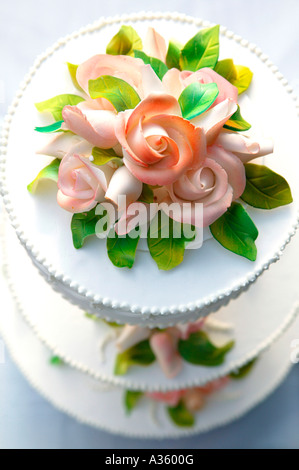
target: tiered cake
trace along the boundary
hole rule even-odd
[[[17,242],[12,228],[5,228],[6,272],[19,311],[11,318],[0,317],[1,330],[24,372],[55,405],[89,423],[117,432],[141,435],[144,418],[150,422],[147,435],[162,436],[201,431],[228,422],[256,404],[282,380],[290,364],[287,349],[292,333],[290,326],[297,315],[296,268],[293,258],[299,254],[296,240],[287,246],[298,225],[297,164],[293,152],[297,121],[292,92],[275,67],[259,49],[222,27],[215,26],[178,14],[141,14],[101,21],[62,40],[37,59],[9,111],[3,131],[1,190],[9,218],[21,244]],[[162,211],[172,227],[180,227],[180,236],[162,238]],[[171,203],[191,207],[188,214],[169,211]],[[145,208],[145,218],[134,224],[133,209]],[[145,239],[129,236],[137,228],[145,227]],[[149,207],[161,202],[165,207],[151,214]],[[128,197],[123,208],[116,196]],[[155,403],[160,416],[150,416]],[[282,260],[264,273],[286,250]],[[187,225],[193,236],[181,232]],[[149,230],[156,221],[156,236]],[[116,226],[112,221],[112,208],[116,213]],[[105,231],[115,238],[103,240]],[[26,354],[21,351],[26,341]]]

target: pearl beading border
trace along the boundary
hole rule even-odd
[[[208,380],[202,380],[195,378],[191,381],[185,382],[177,385],[173,385],[170,380],[166,386],[153,386],[148,388],[146,384],[134,381],[125,377],[120,378],[114,375],[112,371],[110,375],[98,372],[88,367],[79,361],[76,361],[66,354],[56,345],[51,343],[40,331],[37,325],[31,320],[30,316],[26,313],[20,300],[11,273],[9,260],[7,259],[6,244],[6,238],[7,236],[5,228],[4,217],[2,217],[0,228],[0,237],[3,259],[3,272],[6,279],[6,283],[17,311],[40,342],[56,356],[60,357],[66,365],[77,370],[79,372],[86,374],[95,380],[114,386],[137,391],[165,392],[199,386],[204,386],[205,384],[225,376],[239,369],[247,363],[263,354],[285,333],[295,320],[299,314],[299,301],[294,304],[293,307],[279,328],[278,328],[252,351],[241,359],[227,364],[223,373],[217,373],[212,367],[210,370],[211,374]]]
[[[20,240],[35,264],[45,276],[48,282],[56,284],[53,288],[62,291],[61,293],[73,303],[80,304],[88,302],[89,309],[92,313],[96,313],[104,309],[108,319],[116,320],[122,324],[121,313],[117,315],[117,310],[129,313],[130,322],[137,324],[141,323],[150,326],[171,326],[178,322],[188,322],[194,320],[200,315],[205,316],[217,310],[242,293],[273,263],[279,260],[285,248],[295,233],[299,225],[299,215],[296,223],[292,226],[287,238],[278,252],[259,269],[249,274],[243,282],[233,288],[219,294],[200,301],[187,304],[162,308],[133,305],[97,295],[72,280],[55,269],[34,247],[24,234],[10,201],[9,192],[5,182],[5,170],[7,147],[11,122],[25,90],[33,77],[44,61],[71,40],[98,30],[108,25],[126,22],[135,22],[145,20],[170,20],[202,27],[210,27],[213,23],[179,13],[141,12],[139,13],[103,18],[59,40],[38,57],[24,79],[5,117],[0,140],[0,191],[11,222]],[[299,116],[299,104],[292,88],[288,82],[269,58],[259,47],[224,27],[220,26],[220,34],[235,41],[255,54],[273,73],[296,103]],[[162,323],[158,325],[156,316],[160,316]]]

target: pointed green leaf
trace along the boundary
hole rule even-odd
[[[96,208],[95,208],[88,212],[78,213],[73,215],[71,223],[71,228],[74,247],[78,249],[82,248],[87,237],[91,236],[96,234],[96,226],[98,221],[108,213],[105,211],[100,215],[96,215]]]
[[[51,180],[57,183],[58,179],[59,168],[61,160],[57,159],[53,160],[50,164],[40,171],[36,178],[27,186],[27,188],[30,193],[34,193],[35,192],[40,181],[45,180]]]
[[[76,75],[78,67],[78,65],[72,64],[68,62],[67,63],[68,69],[74,86],[81,92],[85,92],[84,91],[79,84],[77,80]]]
[[[180,340],[178,344],[178,348],[179,352],[183,359],[192,364],[205,366],[210,367],[219,366],[224,362],[226,354],[232,349],[235,343],[232,341],[221,347],[216,347],[209,339],[206,333],[202,331],[200,331],[191,334],[187,340]]]
[[[241,65],[235,65],[232,59],[225,59],[218,62],[215,67],[215,71],[222,76],[238,89],[238,93],[240,94],[247,90],[252,80],[253,74],[249,68]]]
[[[100,166],[104,165],[109,162],[112,161],[120,165],[122,165],[123,159],[118,156],[112,148],[110,149],[103,149],[96,147],[95,146],[92,150],[92,155],[94,159],[92,162],[94,164]]]
[[[85,313],[85,317],[89,319],[90,320],[97,322],[102,322],[108,326],[114,328],[121,328],[124,326],[119,324],[118,324],[114,322],[110,322],[97,316],[96,314],[91,314],[87,312]]]
[[[181,94],[178,100],[181,108],[183,118],[190,120],[203,113],[213,104],[217,97],[219,93],[219,91],[216,83],[202,84],[198,82],[194,82],[185,88]]]
[[[134,52],[135,58],[140,58],[145,64],[149,64],[155,72],[158,77],[162,80],[165,74],[168,70],[168,67],[162,61],[158,59],[153,57],[149,57],[148,55],[141,51],[137,51],[135,50]]]
[[[35,129],[34,130],[41,133],[50,133],[55,132],[61,129],[61,127],[64,121],[61,120],[61,121],[56,122],[50,125],[41,127],[35,127]]]
[[[68,105],[75,106],[85,99],[77,95],[69,94],[63,94],[54,97],[48,100],[34,104],[39,112],[50,112],[55,120],[58,121],[62,120],[62,111],[64,107]]]
[[[196,71],[202,68],[207,67],[214,68],[218,60],[219,54],[219,25],[199,31],[184,47],[181,52],[180,65],[182,70]]]
[[[153,363],[156,359],[154,354],[151,349],[150,345],[149,340],[145,340],[117,355],[114,371],[114,375],[125,375],[130,367],[134,365],[147,366]]]
[[[175,407],[168,407],[167,409],[169,416],[174,423],[178,426],[183,427],[191,427],[193,426],[195,421],[193,416],[190,412],[185,406],[183,402],[184,401],[180,401],[178,405]]]
[[[50,364],[54,366],[60,366],[64,365],[64,361],[58,356],[52,356],[50,359]]]
[[[166,58],[166,64],[168,68],[168,69],[175,68],[179,69],[180,71],[180,63],[181,47],[174,42],[170,40],[168,47]]]
[[[149,204],[154,202],[154,195],[153,191],[150,186],[144,183],[143,182],[143,187],[142,192],[138,200],[140,202],[146,203]]]
[[[111,103],[119,113],[127,109],[131,109],[135,108],[140,101],[140,98],[137,93],[132,86],[123,80],[112,76],[104,75],[95,80],[89,80],[89,91],[91,98],[95,99],[100,98],[104,98],[111,102]]]
[[[87,312],[85,313],[85,317],[96,322],[101,321],[103,320],[100,318],[95,314],[92,314]]]
[[[245,378],[251,371],[255,364],[257,360],[257,358],[254,358],[254,359],[247,363],[243,366],[238,369],[238,370],[231,373],[230,374],[230,378],[237,380]]]
[[[123,328],[124,325],[116,323],[117,322],[111,322],[104,319],[101,320],[108,326],[112,328]]]
[[[115,36],[111,40],[108,45],[106,49],[106,53],[112,55],[127,55],[134,56],[133,50],[142,50],[142,42],[139,36],[133,27],[129,26],[123,25]]]
[[[164,212],[159,212],[152,221],[148,231],[147,242],[150,253],[157,264],[158,268],[162,270],[170,270],[179,265],[183,260],[186,244],[194,240],[195,232],[188,225],[190,236],[189,238],[184,235],[184,226],[165,215]],[[186,224],[185,229],[188,228]]]
[[[245,121],[241,115],[239,104],[237,110],[230,118],[225,124],[223,127],[230,130],[235,131],[246,131],[250,129],[251,125],[246,121]]]
[[[233,202],[229,209],[209,227],[213,236],[219,243],[227,249],[252,261],[256,261],[257,251],[255,241],[258,236],[258,230],[248,214],[241,204]]]
[[[232,84],[236,86],[238,89],[239,94],[240,94],[247,90],[251,82],[253,77],[253,73],[248,67],[240,65],[235,65],[237,76],[236,80]]]
[[[218,61],[214,69],[215,71],[216,72],[231,83],[232,83],[232,81],[236,79],[237,75],[236,69],[234,63],[232,59],[223,59],[225,60]]]
[[[138,228],[123,236],[118,236],[114,229],[111,229],[107,239],[107,250],[108,256],[112,263],[117,267],[121,268],[126,267],[130,269],[134,264],[137,246],[140,238],[140,233],[138,233]]]
[[[293,200],[290,188],[286,180],[280,175],[263,165],[249,163],[245,164],[246,176],[246,186],[241,198],[248,204],[254,207],[262,209],[271,209],[292,203]]]
[[[126,412],[129,414],[137,405],[140,400],[144,394],[144,392],[138,391],[136,391],[126,390],[124,400]]]

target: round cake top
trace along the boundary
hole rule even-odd
[[[154,27],[167,40],[176,38],[183,44],[198,32],[199,28],[211,26],[205,22],[178,14],[139,14],[126,17],[102,20],[60,41],[37,60],[21,87],[9,111],[3,131],[2,162],[5,177],[2,181],[1,188],[8,212],[19,237],[37,266],[57,288],[86,310],[99,313],[105,308],[105,316],[126,323],[146,323],[154,325],[186,321],[211,312],[248,287],[272,262],[276,261],[293,234],[298,222],[297,206],[298,192],[296,177],[298,163],[294,157],[297,117],[291,90],[277,69],[261,51],[244,40],[221,28],[220,59],[233,58],[235,64],[242,64],[251,69],[254,77],[249,89],[238,99],[244,116],[260,136],[274,139],[274,153],[263,158],[262,163],[286,178],[292,190],[294,203],[268,211],[247,206],[246,210],[260,233],[256,241],[257,256],[255,261],[250,261],[225,249],[209,235],[200,249],[185,251],[184,262],[171,271],[160,271],[146,249],[138,249],[133,269],[115,267],[107,257],[105,241],[90,237],[79,251],[73,247],[70,227],[72,214],[62,210],[56,199],[57,188],[51,183],[43,182],[36,197],[29,193],[26,186],[44,166],[51,162],[51,158],[35,153],[46,141],[45,136],[33,132],[34,127],[49,125],[49,116],[39,116],[33,104],[62,93],[78,93],[71,80],[65,62],[79,64],[96,54],[105,53],[106,45],[118,31],[121,24],[133,25],[140,37],[148,26]]]

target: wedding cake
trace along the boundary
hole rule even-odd
[[[27,357],[27,375],[36,377],[31,354],[34,348],[51,350],[52,364],[47,366],[62,384],[68,382],[61,371],[70,369],[66,376],[79,383],[94,404],[85,376],[121,390],[128,416],[119,418],[120,425],[111,430],[122,432],[126,423],[140,420],[147,407],[158,400],[168,411],[167,425],[202,430],[222,422],[242,413],[260,399],[252,391],[255,381],[269,364],[272,349],[280,351],[278,339],[289,327],[297,313],[297,294],[292,277],[297,276],[293,260],[296,242],[287,247],[298,226],[298,163],[294,157],[297,120],[292,91],[267,56],[249,42],[218,26],[181,14],[141,14],[102,20],[61,40],[36,60],[9,110],[3,132],[1,193],[13,228],[6,228],[4,239],[7,261],[7,275],[14,285],[12,291],[21,313],[16,321],[31,341]],[[235,400],[236,413],[215,412],[212,396],[223,396],[243,382],[245,402]],[[65,398],[62,390],[52,401],[72,414],[88,421],[76,398],[70,407],[59,405]],[[282,361],[277,373],[265,378],[264,396],[283,378],[287,361]],[[12,331],[1,317],[2,329],[13,349]],[[196,419],[208,408],[214,409],[201,422]],[[44,390],[45,378],[37,387]],[[103,415],[91,424],[99,425]],[[105,394],[104,386],[97,394]]]

